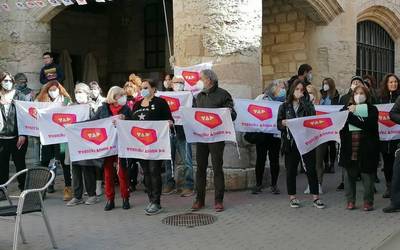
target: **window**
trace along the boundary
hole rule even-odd
[[[380,26],[376,23],[371,21],[364,21],[357,24],[357,75],[362,76],[368,74],[372,75],[376,78],[378,86],[381,81],[387,73],[394,73],[394,59],[395,55],[394,42],[388,33]]]
[[[145,7],[145,64],[146,68],[150,69],[159,68],[165,68],[165,55],[166,51],[165,46],[166,33],[165,29],[165,25],[162,2],[160,1],[155,3],[147,4]]]

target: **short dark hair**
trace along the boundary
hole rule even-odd
[[[156,81],[155,81],[152,79],[144,79],[142,82],[142,83],[147,82],[148,82],[151,88],[157,88],[157,84]]]
[[[303,74],[312,70],[312,67],[308,64],[304,64],[300,65],[300,66],[298,70],[298,76],[305,75]]]
[[[48,55],[50,58],[54,58],[51,52],[45,52],[44,54],[43,52],[43,57]]]

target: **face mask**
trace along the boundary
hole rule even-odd
[[[123,97],[120,97],[117,101],[118,104],[122,106],[124,106],[125,105],[127,101],[127,97],[125,96],[121,96]]]
[[[197,89],[204,89],[204,82],[201,80],[199,80],[197,84]]]
[[[309,98],[311,102],[313,102],[315,98],[316,97],[312,94],[309,94]]]
[[[2,88],[6,90],[6,91],[10,91],[12,89],[13,85],[12,81],[7,79],[5,79],[2,83]]]
[[[361,94],[357,94],[355,95],[354,96],[354,100],[356,104],[360,104],[365,103],[366,99],[366,96]]]
[[[75,94],[75,98],[77,102],[77,103],[81,104],[86,103],[88,102],[88,98],[87,94],[83,93],[77,93]]]
[[[173,90],[176,91],[183,91],[184,89],[184,85],[182,84],[178,83],[173,85]]]
[[[142,89],[141,91],[141,95],[142,97],[146,97],[150,96],[150,92],[149,89]]]
[[[325,92],[329,90],[330,90],[330,86],[328,84],[324,84],[323,87],[323,91],[325,91]]]
[[[56,99],[59,95],[59,89],[55,89],[57,90],[50,91],[48,92],[49,96],[53,99]]]
[[[163,84],[165,88],[169,88],[168,80],[167,82],[166,79],[163,83]]]
[[[22,90],[26,88],[27,86],[27,84],[25,83],[16,83],[15,86],[16,89],[21,91]]]
[[[281,88],[277,96],[278,97],[280,97],[281,98],[286,96],[286,90],[282,88]]]
[[[297,90],[294,92],[294,97],[298,100],[304,96],[303,93]]]
[[[96,99],[96,97],[97,99],[100,94],[100,90],[96,89],[93,89],[91,92],[91,94],[92,98]]]
[[[312,73],[308,73],[306,77],[309,82],[312,82],[312,77],[313,79]]]

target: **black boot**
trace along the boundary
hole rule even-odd
[[[126,210],[126,209],[130,209],[130,206],[129,199],[123,199],[123,201],[122,208]]]
[[[394,207],[393,205],[389,205],[388,207],[383,208],[383,212],[385,213],[389,213],[400,212],[400,207]]]
[[[115,208],[115,205],[114,200],[108,200],[104,209],[105,211],[109,211]]]
[[[384,198],[391,198],[391,183],[387,183],[385,192],[384,193],[382,196]]]

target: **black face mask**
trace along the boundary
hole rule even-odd
[[[20,90],[22,90],[26,88],[27,86],[27,84],[25,83],[16,83],[15,85],[15,89]]]

